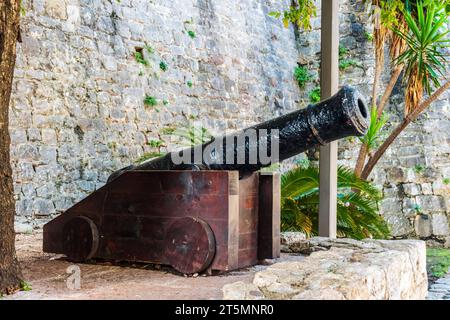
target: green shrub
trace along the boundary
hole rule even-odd
[[[188,31],[187,32],[187,33],[189,36],[190,37],[193,39],[197,36],[196,35],[194,31],[190,30]]]
[[[355,60],[353,59],[343,59],[339,61],[339,69],[343,71],[351,67],[363,68],[362,65]]]
[[[299,66],[294,69],[294,76],[300,88],[304,88],[305,84],[312,80],[312,76],[307,69],[303,66]]]
[[[425,168],[424,166],[420,164],[416,164],[414,167],[414,169],[415,173],[420,174],[424,172]]]
[[[31,283],[30,285],[29,283],[25,281],[21,281],[20,284],[21,291],[31,291],[32,289]]]
[[[146,66],[150,65],[149,64],[149,62],[145,59],[144,58],[143,53],[139,51],[137,51],[137,53],[136,51],[134,55],[136,62],[137,62]]]
[[[160,148],[163,144],[164,142],[160,140],[150,140],[148,144],[152,147],[156,148]]]
[[[144,99],[144,104],[147,106],[152,106],[152,107],[157,105],[158,103],[156,98],[152,96],[146,95]]]
[[[367,41],[373,41],[374,37],[373,33],[370,33],[366,31],[365,33],[364,31],[364,35]]]
[[[193,84],[193,82],[189,80],[189,81],[186,82],[186,85],[190,88],[192,88]]]
[[[341,59],[345,57],[349,52],[349,49],[341,45],[339,45],[338,54],[339,55],[339,59]]]
[[[378,204],[382,197],[380,192],[369,182],[356,177],[351,169],[340,166],[338,170],[337,222],[337,228],[338,236],[359,239],[371,237],[376,238],[386,238],[389,234],[389,229],[387,224],[378,212]],[[301,231],[309,236],[318,234],[319,181],[319,170],[315,167],[298,167],[282,175],[281,182],[281,231]]]
[[[160,69],[165,72],[166,70],[167,72],[168,67],[167,63],[163,61],[161,61],[159,67],[160,65]]]
[[[321,91],[319,87],[314,88],[309,94],[309,98],[311,103],[318,103],[320,101],[321,97]]]

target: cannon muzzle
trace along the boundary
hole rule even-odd
[[[360,93],[355,89],[349,86],[343,86],[333,97],[307,107],[256,125],[229,135],[215,138],[204,144],[176,152],[169,153],[162,157],[151,159],[140,164],[127,167],[113,173],[108,180],[108,182],[119,176],[122,172],[132,170],[238,170],[241,178],[262,168],[289,158],[316,146],[323,145],[336,140],[350,136],[361,136],[365,134],[370,123],[369,111]]]

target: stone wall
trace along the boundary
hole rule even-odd
[[[299,32],[293,28],[284,29],[280,22],[268,16],[268,12],[287,7],[289,0],[250,0],[240,1],[194,0],[157,1],[133,0],[26,0],[26,14],[22,21],[23,43],[19,45],[11,112],[12,159],[19,226],[25,223],[41,224],[104,184],[111,172],[136,160],[146,152],[159,151],[147,144],[153,140],[164,140],[170,151],[176,146],[164,132],[163,128],[182,126],[192,120],[200,122],[213,133],[240,128],[307,105],[309,92],[318,85],[318,70],[320,58],[320,15],[312,21],[313,31]],[[449,105],[450,94],[446,94],[417,123],[410,126],[383,158],[372,176],[385,195],[381,208],[396,237],[419,237],[445,241],[449,236],[450,192],[450,120]],[[342,0],[340,5],[341,15],[341,45],[349,50],[346,58],[356,61],[359,66],[340,71],[341,83],[356,85],[369,98],[373,73],[372,45],[364,32],[371,32],[366,9],[357,0]],[[340,159],[343,164],[353,165],[358,151],[356,138],[340,142]],[[297,62],[308,67],[316,79],[300,91],[292,75]],[[398,121],[403,105],[400,83],[387,109],[393,122]],[[159,105],[147,108],[142,101],[146,95],[155,97]],[[150,66],[138,63],[134,57],[136,50],[142,51]],[[168,65],[167,71],[162,71],[159,66],[162,60]],[[150,54],[146,47],[151,46],[155,53]],[[190,37],[187,32],[193,30],[195,37]]]
[[[280,22],[268,16],[268,12],[286,7],[288,1],[261,1],[177,0],[173,1],[117,0],[28,0],[21,27],[23,43],[19,45],[11,107],[10,124],[17,213],[21,223],[30,222],[39,223],[66,209],[102,185],[112,171],[132,163],[146,152],[158,151],[147,144],[152,140],[167,140],[169,149],[174,147],[168,136],[161,133],[166,126],[180,126],[195,118],[214,133],[243,127],[297,108],[299,90],[292,76],[298,57],[294,32],[284,29]],[[154,96],[158,102],[157,106],[145,106],[143,102],[145,95]],[[147,66],[137,62],[135,56],[136,50],[142,50]],[[167,71],[161,71],[160,61],[167,63]],[[146,46],[151,46],[154,52],[150,53]],[[193,37],[188,35],[188,31],[194,32]]]
[[[333,240],[318,237],[307,240],[295,241],[287,244],[292,251],[298,253],[313,252],[301,261],[289,261],[275,263],[266,269],[255,274],[252,282],[241,281],[225,285],[223,289],[224,299],[239,300],[243,299],[252,300],[273,299],[292,300],[408,300],[426,299],[428,285],[426,267],[426,251],[425,242],[416,240],[370,240],[358,241],[350,239],[343,239]]]

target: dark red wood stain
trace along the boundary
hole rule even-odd
[[[239,180],[237,171],[129,171],[104,186],[44,226],[44,252],[65,253],[70,260],[81,261],[96,257],[115,261],[120,260],[139,261],[172,265],[177,270],[184,273],[194,273],[209,269],[227,271],[257,263],[258,258],[272,256],[279,254],[279,246],[274,245],[279,239],[279,197],[273,184],[267,183],[268,179],[256,173]]]

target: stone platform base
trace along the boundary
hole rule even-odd
[[[318,237],[306,240],[291,235],[284,237],[282,242],[284,251],[311,254],[302,260],[276,263],[264,270],[256,273],[252,282],[241,281],[225,285],[223,289],[223,299],[342,299],[425,299],[427,291],[426,254],[425,242],[416,240],[370,240],[358,241],[350,239],[332,239]]]

